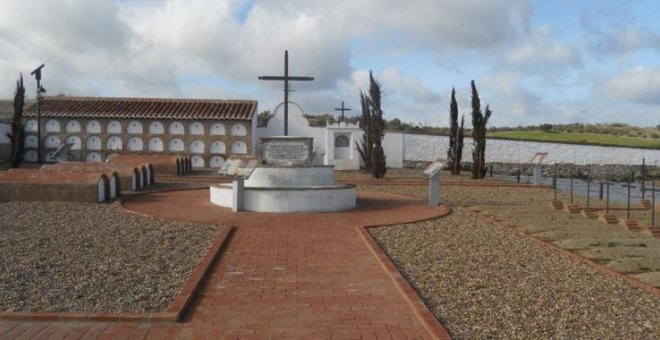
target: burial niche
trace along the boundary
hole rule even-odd
[[[61,142],[59,137],[57,136],[52,135],[47,137],[44,144],[45,144],[45,148],[57,148],[60,146]]]
[[[205,163],[204,158],[198,155],[195,155],[191,157],[192,168],[193,167],[197,167],[195,168],[204,167],[205,165]]]
[[[183,140],[179,138],[174,138],[169,141],[168,146],[168,150],[171,152],[183,152],[185,148],[185,146]]]
[[[211,142],[210,146],[209,147],[209,153],[214,154],[225,154],[226,152],[226,147],[223,141],[216,140],[216,141]]]
[[[26,148],[37,148],[38,146],[38,139],[36,135],[27,135],[25,139],[25,144],[24,144]]]
[[[158,121],[157,121],[149,123],[148,132],[151,134],[163,134],[164,132],[164,127],[162,123]]]
[[[243,123],[237,123],[232,126],[231,133],[232,136],[245,136],[247,135],[247,131]]]
[[[108,122],[106,128],[106,132],[109,134],[121,134],[122,132],[122,127],[120,122],[115,120]]]
[[[98,121],[94,120],[90,120],[86,125],[86,129],[85,127],[86,132],[92,134],[96,134],[101,133],[101,125]]]
[[[160,138],[156,137],[151,137],[153,138],[149,139],[148,146],[149,151],[160,152],[164,151],[163,144],[162,140]]]
[[[224,125],[221,123],[215,123],[211,125],[210,130],[210,135],[224,135],[226,134]]]
[[[28,132],[37,132],[37,120],[35,119],[30,119],[25,122],[25,131]]]
[[[128,134],[142,134],[143,132],[143,126],[141,122],[137,121],[132,121],[128,123],[127,130]]]
[[[216,155],[217,156],[212,156],[209,161],[209,166],[213,168],[219,168],[223,166],[224,162],[224,161],[223,157]]]
[[[204,127],[202,123],[200,122],[192,122],[194,123],[190,124],[189,129],[191,135],[204,135]]]
[[[81,132],[81,124],[76,120],[70,120],[66,123],[65,127],[65,131],[68,133],[77,133]]]
[[[143,142],[142,138],[138,137],[131,137],[128,141],[127,146],[128,150],[133,151],[142,151],[143,149]]]
[[[53,119],[51,119],[46,122],[45,130],[46,132],[55,133],[60,132],[60,124],[57,120]]]
[[[87,138],[86,143],[86,149],[89,150],[101,150],[102,146],[102,145],[100,137],[96,136],[91,136]]]
[[[70,150],[81,150],[81,146],[82,142],[81,143],[81,138],[77,136],[69,136],[68,138],[67,136],[66,143],[69,144],[73,144],[70,146]]]
[[[182,123],[178,122],[172,122],[169,126],[169,134],[176,135],[183,135],[184,133],[184,127]]]
[[[194,140],[196,141],[191,142],[190,147],[190,152],[199,154],[204,153],[205,145],[203,141],[199,140]]]
[[[102,158],[100,153],[94,152],[88,152],[85,158],[86,162],[102,162]]]
[[[247,154],[247,144],[243,141],[236,141],[232,143],[231,152],[233,154],[240,155]]]
[[[117,136],[112,136],[107,139],[106,145],[106,149],[109,150],[121,150],[123,146],[123,144],[121,138]]]

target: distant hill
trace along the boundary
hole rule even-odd
[[[653,127],[639,127],[621,123],[586,124],[576,123],[570,124],[547,124],[524,126],[491,128],[487,129],[491,132],[524,131],[533,131],[573,133],[600,134],[622,137],[657,139],[660,138],[660,125]]]

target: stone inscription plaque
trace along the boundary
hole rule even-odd
[[[312,138],[303,138],[283,137],[279,138],[275,137],[269,138],[261,138],[261,155],[263,160],[266,164],[277,165],[288,165],[290,166],[311,164],[312,160]]]

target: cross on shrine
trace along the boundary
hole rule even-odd
[[[312,81],[315,79],[313,77],[309,77],[289,76],[288,67],[288,50],[285,50],[284,65],[284,76],[259,76],[258,79],[261,80],[267,80],[284,81],[284,135],[288,137],[288,114],[289,92],[289,81]]]
[[[344,113],[345,111],[349,111],[352,109],[348,108],[345,108],[344,103],[344,101],[342,101],[341,106],[341,108],[336,108],[333,110],[337,111],[341,111],[341,116],[340,121],[343,121],[344,119]]]

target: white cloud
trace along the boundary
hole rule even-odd
[[[652,105],[660,105],[660,68],[648,69],[642,66],[638,66],[633,68],[612,76],[611,78],[595,88],[595,93],[603,97],[619,99],[631,102]]]
[[[610,13],[601,11],[592,13],[585,13],[582,15],[581,22],[584,29],[584,39],[589,50],[595,55],[601,57],[603,54],[626,55],[639,50],[647,48],[660,50],[660,35],[652,29],[642,25],[630,24],[637,20],[628,13]]]
[[[531,92],[521,84],[521,75],[514,73],[503,72],[489,76],[485,76],[477,86],[483,106],[488,102],[494,112],[493,119],[499,125],[503,122],[511,122],[526,117],[541,115],[547,113],[547,108],[540,97]]]
[[[524,70],[528,72],[546,72],[556,74],[556,72],[571,66],[578,66],[582,63],[580,54],[576,47],[565,44],[558,43],[553,40],[552,29],[549,25],[544,25],[536,29],[528,38],[525,44],[511,51],[506,57],[506,63],[511,66],[515,66],[517,69]]]

